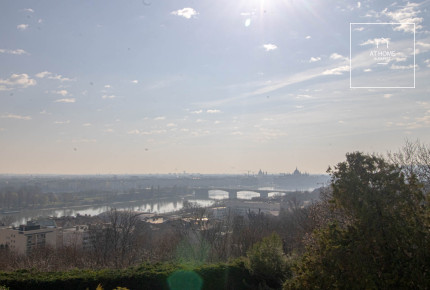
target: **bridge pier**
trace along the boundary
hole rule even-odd
[[[268,192],[265,191],[263,192],[256,191],[260,194],[260,198],[268,198]]]
[[[235,190],[230,190],[228,193],[229,199],[237,199],[237,191]]]
[[[203,199],[209,199],[209,190],[207,189],[194,189],[194,194],[196,198]]]

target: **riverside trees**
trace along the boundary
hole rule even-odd
[[[328,199],[330,209],[341,213],[333,218],[322,228],[315,231],[304,255],[295,270],[295,277],[286,283],[285,288],[310,288],[317,285],[322,288],[350,288],[363,289],[412,288],[417,289],[430,287],[430,269],[428,265],[430,258],[430,247],[428,195],[414,173],[405,176],[401,166],[391,163],[380,157],[355,152],[346,155],[346,161],[329,170],[332,181],[331,185],[332,191]]]

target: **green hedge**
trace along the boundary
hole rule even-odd
[[[40,272],[34,269],[28,270],[20,270],[12,272],[0,272],[0,285],[8,286],[11,290],[18,289],[24,289],[28,290],[37,289],[57,289],[66,290],[87,289],[94,290],[100,283],[105,290],[113,289],[119,286],[134,290],[135,289],[246,289],[252,288],[252,278],[241,260],[227,264],[222,263],[210,265],[205,265],[195,268],[187,268],[183,266],[168,263],[148,264],[144,264],[139,266],[121,270],[103,269],[105,270],[75,270],[64,272]]]

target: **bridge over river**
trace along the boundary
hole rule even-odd
[[[238,197],[238,193],[241,192],[254,192],[259,194],[261,199],[262,198],[268,198],[270,193],[286,194],[291,192],[292,191],[282,190],[272,190],[262,189],[240,188],[204,188],[198,187],[200,188],[194,188],[192,189],[194,194],[196,198],[201,199],[209,199],[210,197],[210,192],[217,191],[223,191],[228,193],[228,198],[231,199],[237,199]]]

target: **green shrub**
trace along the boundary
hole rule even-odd
[[[260,242],[254,244],[247,254],[247,258],[246,267],[258,282],[262,285],[267,285],[268,287],[279,288],[282,284],[283,280],[291,275],[287,261],[283,251],[282,242],[278,234],[274,233],[272,235],[265,238]]]

